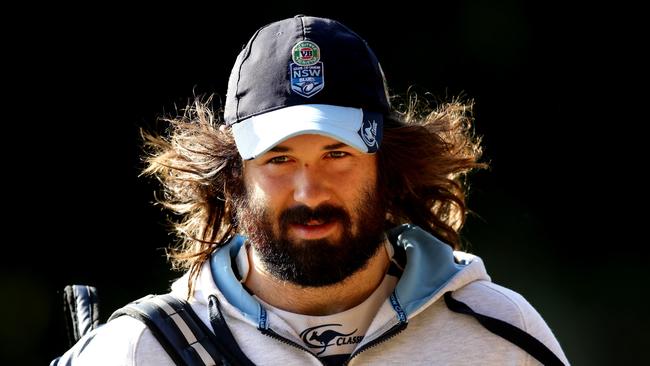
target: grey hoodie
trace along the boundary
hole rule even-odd
[[[565,364],[569,364],[557,340],[538,312],[520,295],[508,289],[492,283],[480,258],[464,252],[452,252],[449,246],[417,227],[403,226],[391,241],[396,250],[406,254],[406,265],[393,293],[382,305],[372,321],[364,339],[359,343],[348,361],[351,365],[539,365],[538,361],[512,343],[488,331],[472,317],[450,311],[441,296],[446,292],[453,291],[454,298],[467,304],[476,312],[508,322],[537,338],[559,357]],[[268,311],[245,290],[235,275],[232,264],[245,239],[237,237],[214,253],[210,261],[205,263],[200,273],[190,302],[193,309],[206,325],[212,329],[208,316],[208,296],[213,294],[217,296],[228,325],[242,350],[253,363],[260,365],[322,365],[318,358],[306,350],[295,346],[302,343],[284,320]],[[122,316],[102,326],[83,338],[61,358],[59,365],[139,365],[174,365],[172,361],[144,324],[133,318]],[[173,283],[171,293],[180,298],[187,294],[187,274]],[[266,334],[274,332],[275,338]]]

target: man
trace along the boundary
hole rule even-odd
[[[555,337],[538,313],[519,295],[491,282],[479,257],[456,251],[465,214],[464,191],[460,176],[479,166],[480,146],[469,132],[468,107],[454,101],[432,112],[410,109],[400,114],[391,108],[380,64],[364,40],[345,26],[329,19],[299,16],[264,26],[254,35],[237,58],[229,82],[223,125],[215,121],[213,114],[198,101],[182,118],[173,121],[169,139],[147,135],[148,146],[152,148],[147,173],[159,176],[166,193],[163,203],[183,218],[175,227],[184,242],[171,253],[174,264],[189,271],[171,287],[174,297],[187,299],[202,322],[211,329],[226,323],[236,345],[251,363],[263,365],[417,364],[438,365],[535,365],[537,352],[488,325],[494,321],[568,364]],[[123,315],[90,334],[63,358],[72,365],[172,365],[173,361],[145,323]]]

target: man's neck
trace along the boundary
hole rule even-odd
[[[248,252],[248,257],[251,268],[244,285],[266,303],[283,310],[304,315],[320,316],[338,313],[359,305],[373,293],[381,283],[389,265],[389,258],[383,244],[365,267],[343,281],[332,285],[320,287],[304,287],[280,280],[268,273],[255,250],[251,248]]]

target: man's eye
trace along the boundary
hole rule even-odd
[[[328,155],[330,158],[334,158],[336,159],[345,157],[351,154],[348,153],[343,151],[332,151],[328,153]]]
[[[288,156],[277,156],[268,160],[267,163],[272,164],[281,164],[289,162],[290,160]]]

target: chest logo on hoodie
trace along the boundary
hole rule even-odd
[[[302,331],[300,335],[304,343],[310,348],[316,349],[319,352],[315,355],[319,355],[326,351],[329,346],[335,345],[339,346],[359,343],[365,337],[361,335],[354,336],[358,329],[351,332],[344,333],[344,330],[339,331],[330,328],[343,326],[340,324],[326,324],[308,328]]]

